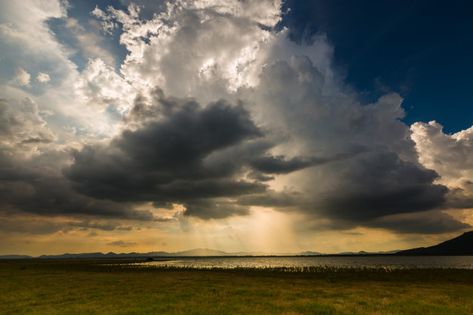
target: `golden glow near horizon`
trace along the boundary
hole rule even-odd
[[[248,252],[272,254],[297,253],[304,251],[313,251],[325,253],[368,251],[386,251],[436,243],[446,237],[433,235],[428,237],[408,236],[401,236],[379,229],[359,228],[343,231],[311,231],[304,216],[293,213],[284,213],[265,208],[254,209],[250,215],[207,221],[185,217],[172,221],[150,223],[140,226],[124,224],[116,230],[105,231],[107,221],[87,222],[89,226],[96,226],[96,228],[81,228],[77,221],[75,225],[67,220],[61,219],[54,222],[59,226],[71,226],[51,233],[47,229],[52,229],[51,220],[38,217],[33,220],[28,219],[29,223],[34,222],[36,228],[43,226],[45,233],[33,236],[27,233],[0,234],[3,241],[0,251],[0,255],[15,253],[33,255],[91,252],[138,252],[161,251],[175,252],[197,248],[204,248],[220,250],[227,252]],[[454,236],[455,232],[447,236]]]

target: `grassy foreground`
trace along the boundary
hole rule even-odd
[[[396,271],[315,269],[310,272],[285,272],[274,270],[187,270],[128,268],[96,261],[53,261],[26,260],[22,261],[0,261],[0,314],[7,314],[178,314],[473,314],[473,271],[459,270],[400,270]]]

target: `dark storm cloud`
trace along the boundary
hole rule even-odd
[[[330,231],[337,230],[344,233],[358,227],[366,227],[386,229],[401,234],[434,234],[447,233],[471,229],[471,225],[462,222],[449,215],[438,210],[431,210],[412,213],[407,213],[391,215],[372,219],[367,219],[363,221],[358,221],[339,219],[330,219],[313,217],[309,217],[300,228],[303,229],[324,231],[326,230]]]
[[[125,131],[107,146],[88,146],[74,154],[74,163],[65,173],[78,191],[94,198],[126,202],[153,201],[159,203],[180,203],[186,207],[186,215],[196,216],[205,219],[247,214],[250,206],[264,206],[303,212],[312,216],[326,218],[341,226],[369,225],[387,227],[386,222],[376,220],[386,216],[405,213],[413,213],[439,208],[444,205],[448,188],[434,183],[437,173],[402,159],[397,154],[381,146],[366,147],[357,144],[347,153],[336,154],[328,158],[306,157],[288,158],[267,153],[274,144],[257,140],[264,138],[261,131],[256,127],[242,105],[234,106],[221,101],[203,107],[191,100],[165,99],[158,90],[154,100],[157,104],[147,104],[146,100],[138,99],[129,117],[136,127]],[[285,191],[279,192],[268,190],[264,182],[272,178],[267,174],[286,174],[316,166],[318,172],[326,173],[326,181],[315,183],[313,188],[307,191]],[[241,179],[245,171],[249,180]]]
[[[133,130],[126,130],[107,146],[88,146],[74,154],[74,163],[65,173],[68,178],[73,181],[78,191],[95,198],[105,198],[117,201],[154,201],[159,203],[174,202],[184,204],[187,209],[186,214],[207,218],[249,213],[246,208],[218,200],[216,198],[233,198],[248,194],[264,192],[266,188],[263,184],[236,178],[243,172],[244,161],[235,156],[236,163],[228,163],[222,160],[211,163],[206,162],[206,158],[216,152],[234,147],[263,136],[252,121],[247,111],[240,105],[233,106],[223,101],[215,102],[203,108],[193,101],[181,101],[169,99],[161,99],[158,104],[144,105],[140,102],[131,112],[131,119],[136,122],[137,128]],[[142,114],[152,112],[154,118]]]
[[[417,213],[406,215],[397,215],[380,218],[370,222],[367,222],[367,225],[389,229],[402,233],[432,234],[454,232],[471,228],[470,224],[463,223],[457,220],[448,214],[438,211],[429,211],[425,212]]]
[[[325,215],[334,218],[346,219],[361,222],[365,220],[392,214],[423,211],[441,207],[444,203],[448,190],[445,186],[433,183],[439,177],[434,171],[425,169],[420,166],[400,159],[396,154],[389,152],[371,152],[357,156],[357,157],[334,166],[339,171],[336,175],[338,180],[333,187],[315,196],[317,200],[315,204],[320,207]]]
[[[221,100],[200,111],[195,103],[189,103],[177,112],[172,114],[169,118],[156,122],[150,123],[138,131],[125,131],[119,139],[115,141],[116,147],[128,154],[131,159],[151,169],[171,168],[175,171],[184,167],[194,167],[207,155],[213,151],[237,144],[244,139],[255,137],[260,135],[259,131],[250,119],[246,111],[240,106],[232,107]]]
[[[316,226],[321,229],[327,228],[344,230],[362,226],[384,228],[402,233],[440,233],[463,229],[469,226],[439,211],[428,211],[434,209],[442,209],[448,206],[448,198],[449,190],[445,186],[433,183],[439,177],[434,171],[426,169],[416,164],[401,160],[395,153],[382,151],[362,152],[351,158],[320,166],[318,171],[331,173],[331,178],[327,178],[327,182],[321,182],[319,187],[313,187],[311,191],[307,192],[286,191],[280,192],[268,191],[241,197],[238,202],[244,205],[254,205],[277,208],[292,211],[301,211],[314,218],[315,222],[320,219],[329,220]]]
[[[182,204],[186,209],[185,215],[208,219],[248,214],[251,206],[273,207],[282,211],[297,211],[305,213],[314,218],[329,220],[332,228],[344,229],[357,226],[379,227],[402,232],[414,231],[416,220],[389,217],[401,214],[412,214],[446,207],[447,196],[456,195],[442,185],[434,184],[437,174],[418,165],[401,159],[399,155],[381,146],[368,146],[364,143],[355,145],[347,153],[335,154],[329,157],[287,157],[269,153],[278,141],[268,139],[254,123],[242,104],[233,105],[221,100],[203,107],[195,101],[164,97],[160,90],[156,90],[151,101],[140,97],[135,100],[135,106],[127,117],[128,128],[107,144],[89,145],[73,153],[74,163],[61,173],[53,165],[64,165],[69,156],[67,152],[46,151],[31,160],[12,157],[6,150],[0,153],[0,206],[5,210],[26,212],[44,215],[90,216],[142,220],[158,220],[150,212],[133,210],[134,206],[142,202],[154,202],[155,207],[172,208],[172,203]],[[298,191],[285,190],[280,192],[269,190],[265,183],[277,175],[289,174],[304,169],[304,176],[313,182],[310,189]],[[464,228],[464,224],[436,212],[434,216],[418,228],[426,233],[432,233]],[[8,138],[21,122],[9,107],[4,106],[3,121],[12,125],[3,127]],[[23,108],[34,113],[29,119],[39,126],[44,124],[31,104],[27,102]],[[32,131],[18,140],[32,146],[44,141],[30,141],[40,133]],[[312,177],[315,170],[324,181],[315,181]],[[96,226],[100,229],[115,229],[115,226]],[[71,223],[70,228],[82,228]]]
[[[142,211],[135,211],[125,204],[120,204],[112,201],[95,199],[79,194],[70,188],[68,182],[61,178],[55,178],[45,177],[30,178],[32,180],[1,180],[0,200],[0,205],[3,209],[14,210],[19,210],[32,213],[46,215],[86,215],[108,217],[114,217],[126,219],[147,220],[152,220],[153,217],[151,213]]]
[[[266,185],[257,180],[244,180],[245,172],[260,173],[251,169],[250,161],[255,161],[260,156],[268,156],[267,150],[274,145],[263,139],[262,133],[255,125],[242,104],[232,105],[220,100],[203,108],[196,101],[165,98],[160,90],[155,90],[151,105],[143,98],[136,98],[136,105],[127,118],[130,127],[106,145],[89,145],[78,151],[73,151],[74,164],[61,172],[62,165],[67,165],[70,157],[69,151],[55,151],[53,144],[34,156],[21,155],[14,146],[1,148],[0,155],[0,205],[2,210],[43,215],[89,216],[141,220],[160,220],[147,211],[138,211],[133,208],[141,202],[155,202],[155,206],[179,203],[187,208],[186,214],[206,219],[248,214],[250,206],[237,204],[233,201],[244,195],[261,194],[266,191]],[[19,110],[2,100],[1,106],[2,134],[9,143],[19,142],[27,148],[48,142],[40,135],[45,123],[38,114],[34,104],[27,100]],[[22,128],[26,131],[13,138]]]
[[[270,191],[260,194],[254,194],[240,198],[241,204],[288,208],[295,208],[314,215],[321,215],[334,220],[349,221],[360,223],[388,215],[423,211],[444,207],[448,190],[445,186],[433,183],[439,177],[434,171],[426,169],[418,165],[400,159],[394,152],[372,151],[358,154],[352,157],[320,166],[319,171],[331,174],[327,181],[319,183],[319,187],[312,187],[312,194],[293,191],[274,192]]]
[[[143,220],[152,220],[153,216],[150,212],[132,210],[128,204],[121,204],[108,200],[98,200],[81,194],[72,189],[69,183],[61,174],[54,171],[54,163],[61,164],[69,155],[64,152],[54,152],[44,153],[34,159],[11,158],[10,152],[0,151],[0,209],[6,211],[16,211],[33,213],[43,215],[82,215]]]

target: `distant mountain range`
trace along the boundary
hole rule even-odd
[[[159,251],[143,253],[132,252],[128,253],[118,253],[110,252],[105,254],[100,252],[90,253],[68,254],[69,253],[58,255],[43,255],[38,258],[111,258],[148,257],[181,257],[212,256],[227,256],[232,255],[222,251],[209,249],[194,249],[190,250],[176,252],[171,252]]]
[[[433,246],[427,247],[423,247],[400,251],[395,254],[400,255],[462,255],[473,255],[473,231],[469,231],[457,237],[452,239]]]
[[[306,251],[298,253],[282,253],[274,254],[258,252],[226,252],[218,250],[208,249],[194,249],[190,250],[175,252],[169,252],[159,251],[144,253],[131,252],[129,253],[116,253],[112,252],[106,253],[97,252],[91,253],[80,253],[72,254],[68,253],[57,255],[43,255],[36,258],[46,259],[61,258],[66,259],[89,258],[143,258],[166,257],[222,257],[226,256],[232,257],[255,256],[313,256],[328,255],[318,252],[310,251]],[[452,239],[430,247],[423,247],[399,251],[375,252],[345,252],[332,255],[427,255],[473,255],[473,230]],[[26,259],[35,257],[24,255],[3,255],[0,259]]]
[[[323,255],[319,252],[307,251],[299,253],[282,253],[274,254],[259,252],[226,252],[218,250],[208,249],[199,249],[201,248],[176,252],[171,252],[159,251],[143,253],[132,252],[128,253],[116,253],[112,252],[106,253],[97,252],[87,253],[68,253],[56,255],[43,255],[35,258],[53,259],[60,258],[68,259],[85,258],[137,258],[160,257],[225,257],[223,256],[232,257],[255,256],[306,256]],[[5,255],[0,257],[0,259],[20,259],[33,258],[35,257],[24,255]]]

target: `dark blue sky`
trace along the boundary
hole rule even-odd
[[[291,8],[285,17],[284,24],[289,27],[295,40],[301,40],[319,32],[326,33],[330,42],[335,46],[335,59],[337,66],[346,73],[347,82],[361,92],[367,101],[372,100],[388,90],[396,91],[405,97],[404,107],[407,111],[406,122],[437,120],[444,125],[447,133],[470,127],[473,123],[473,1],[417,1],[407,0],[387,1],[365,0],[361,1],[337,0],[288,0],[285,4],[286,9]]]

